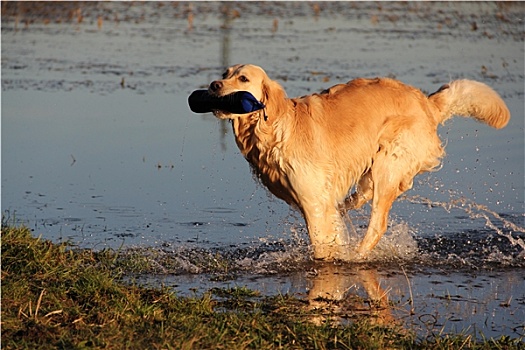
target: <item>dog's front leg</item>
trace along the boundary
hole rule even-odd
[[[307,207],[303,207],[303,212],[307,224],[309,235],[313,249],[314,259],[319,260],[331,261],[336,260],[349,260],[349,250],[350,238],[348,232],[337,207],[324,207],[319,204]]]

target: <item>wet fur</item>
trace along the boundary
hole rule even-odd
[[[437,126],[454,115],[470,116],[495,128],[502,128],[509,122],[510,114],[505,104],[495,92],[485,84],[468,80],[457,80],[443,86],[433,94],[426,96],[419,90],[395,80],[386,78],[366,79],[361,78],[331,87],[321,93],[289,99],[281,86],[267,76],[262,68],[251,65],[235,65],[227,70],[222,79],[210,83],[209,92],[221,97],[236,91],[249,91],[267,107],[263,110],[247,114],[233,114],[223,111],[213,112],[217,117],[232,120],[236,142],[241,152],[252,166],[265,186],[275,195],[301,211],[305,219],[316,259],[332,260],[336,259],[349,260],[366,257],[386,231],[388,214],[392,204],[399,195],[412,187],[413,179],[417,174],[437,169],[445,152],[437,133]],[[348,233],[342,219],[342,212],[359,207],[372,199],[372,212],[367,232],[356,252],[351,249]]]

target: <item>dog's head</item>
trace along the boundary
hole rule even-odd
[[[248,91],[259,101],[263,103],[266,107],[264,112],[269,116],[283,112],[286,95],[284,91],[280,85],[269,78],[263,69],[255,65],[243,64],[238,64],[228,68],[224,73],[221,80],[213,81],[209,86],[208,90],[210,94],[219,97],[231,94],[240,91]],[[222,119],[233,119],[243,115],[235,114],[225,111],[214,111],[215,116]]]

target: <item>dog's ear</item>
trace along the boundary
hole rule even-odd
[[[263,82],[262,90],[263,96],[263,100],[261,101],[265,106],[265,113],[267,118],[270,119],[278,117],[286,112],[286,108],[287,106],[286,101],[287,97],[285,92],[279,83],[276,82],[267,78]]]

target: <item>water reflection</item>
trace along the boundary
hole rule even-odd
[[[230,61],[231,43],[231,34],[233,17],[232,8],[230,3],[224,3],[221,9],[223,22],[221,28],[221,56],[220,54],[221,62],[221,68],[223,70],[232,65],[232,62]],[[225,139],[228,135],[230,129],[228,120],[221,119],[219,120],[220,130],[221,150],[226,152],[226,144]],[[223,72],[217,72],[217,78],[219,75]]]
[[[480,275],[464,271],[450,272],[431,268],[417,272],[407,271],[402,267],[386,270],[369,266],[321,265],[309,277],[309,287],[306,299],[308,303],[306,310],[315,310],[314,315],[310,320],[318,325],[327,322],[338,324],[345,324],[358,317],[365,317],[373,324],[389,327],[401,327],[416,334],[432,334],[446,329],[456,332],[462,332],[480,337],[505,334],[519,337],[525,335],[525,311],[520,307],[525,301],[523,293],[525,282],[520,269],[513,271],[494,271],[492,275]]]
[[[372,324],[391,326],[395,325],[389,300],[389,288],[382,286],[380,276],[376,269],[358,266],[351,268],[330,264],[324,264],[315,268],[311,280],[312,286],[308,292],[308,308],[323,312],[312,317],[311,321],[317,324],[321,324],[327,321],[335,323],[343,323],[355,317],[367,316]],[[360,287],[364,289],[365,295],[358,293]]]
[[[204,291],[214,288],[230,288],[234,286],[243,286],[260,291],[266,295],[288,294],[304,300],[300,307],[306,312],[307,320],[320,324],[326,323],[345,324],[355,319],[365,317],[373,324],[403,328],[416,334],[425,335],[444,331],[461,332],[486,337],[505,334],[517,337],[525,334],[525,323],[524,295],[525,281],[521,268],[490,271],[490,273],[465,269],[458,269],[427,267],[414,267],[408,263],[392,262],[390,267],[343,264],[321,264],[301,263],[293,273],[274,271],[275,262],[261,266],[263,258],[247,254],[238,258],[239,268],[247,272],[229,270],[227,275],[220,274],[210,276],[202,273],[175,275],[169,273],[143,276],[148,284],[172,286],[178,293],[192,295],[196,290]],[[293,262],[285,261],[283,268],[289,269]],[[259,271],[267,271],[262,277]]]
[[[227,3],[223,3],[222,10],[221,8],[223,22],[221,28],[222,37],[221,44],[221,66],[224,68],[231,66],[232,62],[230,61],[231,41],[231,33],[233,17],[232,8],[231,4]]]

